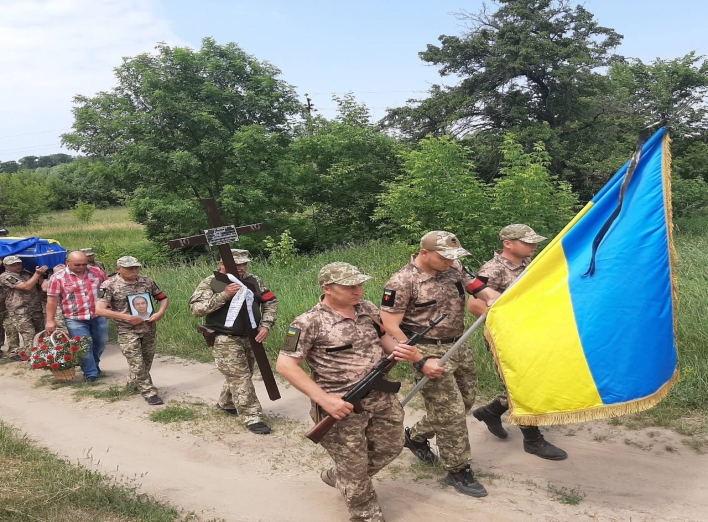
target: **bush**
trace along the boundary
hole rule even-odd
[[[673,213],[675,217],[679,218],[699,216],[708,213],[708,183],[701,178],[689,179],[674,177],[672,180],[672,197]]]
[[[88,223],[92,218],[97,207],[93,204],[86,203],[82,201],[79,201],[76,206],[73,212],[79,222],[84,223]]]

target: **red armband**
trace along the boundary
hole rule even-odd
[[[465,290],[469,293],[473,295],[486,288],[486,284],[482,281],[479,279],[475,279],[474,281],[465,287]]]
[[[168,298],[164,292],[160,292],[160,293],[154,296],[155,300],[160,301]]]
[[[263,302],[265,302],[273,300],[277,297],[275,295],[272,291],[268,290],[260,296]]]

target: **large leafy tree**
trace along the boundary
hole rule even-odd
[[[175,234],[188,233],[204,228],[205,220],[197,210],[199,197],[216,197],[229,208],[227,219],[249,223],[255,210],[267,208],[282,186],[266,176],[259,175],[273,159],[271,154],[263,154],[265,148],[282,147],[291,119],[301,111],[293,88],[279,78],[280,70],[246,53],[235,44],[219,45],[211,38],[205,38],[199,50],[159,44],[156,53],[127,58],[114,70],[118,84],[111,92],[101,92],[92,97],[78,95],[75,100],[73,132],[63,136],[63,143],[73,149],[121,164],[125,184],[136,189],[136,217],[149,225],[148,233],[152,239],[163,240]],[[196,217],[174,221],[174,212],[153,212],[170,200],[181,203],[177,215],[188,206]]]

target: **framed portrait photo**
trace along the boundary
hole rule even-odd
[[[131,315],[139,317],[146,320],[150,318],[154,311],[151,298],[148,293],[142,293],[128,296],[128,301]]]

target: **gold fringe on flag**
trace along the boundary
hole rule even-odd
[[[543,426],[567,424],[586,422],[642,412],[655,406],[667,396],[673,385],[681,379],[677,369],[670,380],[654,393],[646,397],[623,403],[611,405],[604,405],[586,409],[567,412],[559,412],[534,415],[518,415],[513,412],[513,407],[510,402],[510,414],[508,420],[511,424],[526,426]]]

